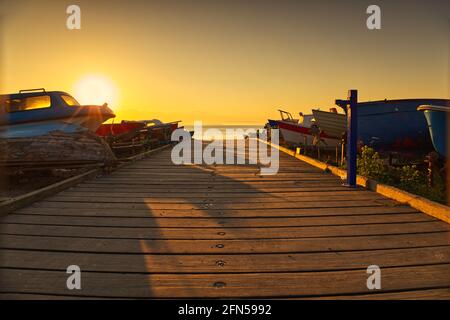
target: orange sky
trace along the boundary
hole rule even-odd
[[[77,83],[89,75],[106,80],[115,89],[112,107],[120,119],[159,118],[166,121],[181,120],[187,125],[198,119],[209,124],[264,124],[269,117],[277,117],[277,109],[281,107],[294,113],[307,112],[313,107],[329,108],[336,98],[345,98],[348,88],[360,89],[360,98],[364,100],[425,97],[450,98],[449,86],[450,6],[439,1],[381,1],[383,29],[379,31],[370,31],[365,27],[366,9],[371,1],[213,1],[138,1],[124,1],[0,0],[0,89],[3,94],[26,88],[44,87],[48,90],[63,90],[75,94]],[[71,4],[79,4],[82,11],[82,31],[66,30],[66,7]]]

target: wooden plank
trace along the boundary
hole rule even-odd
[[[42,215],[77,216],[116,217],[144,217],[189,218],[206,218],[210,217],[227,218],[274,217],[280,217],[337,216],[374,215],[412,213],[417,213],[416,210],[408,206],[385,206],[330,208],[298,208],[276,209],[277,208],[248,210],[246,209],[236,209],[218,210],[214,209],[194,210],[184,210],[168,209],[156,210],[152,209],[150,213],[148,209],[135,209],[131,208],[125,209],[117,209],[111,208],[107,210],[86,208],[82,210],[75,208],[66,208],[62,210],[59,208],[46,208],[44,207],[38,208],[32,206],[15,211],[16,213]]]
[[[188,180],[190,179],[207,180],[213,179],[217,181],[233,179],[243,181],[260,179],[273,180],[298,180],[313,178],[318,180],[328,178],[327,176],[320,172],[315,172],[307,173],[309,172],[295,173],[278,173],[273,176],[265,176],[258,173],[225,173],[205,172],[201,171],[195,172],[174,172],[170,171],[150,173],[142,172],[131,173],[118,171],[106,177],[111,180],[126,179],[137,179],[141,180],[152,179],[165,179]]]
[[[117,195],[112,196],[107,194],[84,195],[80,196],[76,195],[59,194],[55,196],[48,197],[46,201],[63,202],[84,202],[107,203],[150,203],[154,204],[173,203],[184,203],[188,202],[192,204],[201,204],[206,202],[223,203],[273,203],[288,202],[293,203],[302,202],[333,201],[366,200],[383,200],[386,199],[376,194],[369,193],[363,194],[356,193],[352,196],[335,194],[323,195],[284,195],[286,196],[268,194],[256,195],[249,194],[244,196],[239,195],[224,197],[225,196],[213,197],[208,195],[204,196],[194,196],[187,194],[178,195],[172,194],[169,198],[168,196],[160,197],[150,194],[139,196],[132,196],[125,194],[125,196]]]
[[[186,239],[208,239],[212,240],[231,239],[283,239],[333,237],[344,237],[374,235],[384,235],[449,232],[449,226],[438,221],[436,222],[406,223],[400,223],[384,224],[381,229],[379,224],[367,225],[348,225],[301,227],[292,227],[238,228],[198,228],[194,229],[189,227],[163,228],[106,227],[90,226],[60,226],[20,224],[0,224],[0,234],[17,235],[52,236],[82,238],[105,238],[128,239],[168,239]]]
[[[360,192],[341,190],[343,191],[306,191],[274,192],[268,193],[255,191],[251,194],[237,195],[230,192],[225,193],[218,191],[212,192],[206,191],[193,192],[184,190],[171,192],[155,192],[149,191],[145,192],[141,191],[135,192],[122,192],[122,190],[113,190],[106,192],[98,188],[95,192],[95,197],[108,197],[112,199],[117,197],[122,198],[139,198],[141,199],[145,197],[160,198],[172,198],[181,197],[186,198],[188,197],[193,199],[209,197],[210,198],[234,198],[238,197],[243,198],[248,198],[263,199],[268,197],[271,198],[280,198],[284,199],[310,197],[315,196],[329,199],[329,197],[334,196],[353,198],[353,196],[374,196],[377,198],[383,198],[369,191],[358,191]],[[78,188],[64,191],[58,194],[58,197],[93,197],[93,192],[85,191]]]
[[[115,184],[111,185],[103,184],[82,184],[77,186],[76,190],[84,191],[103,192],[112,192],[117,191],[125,193],[126,192],[157,192],[172,193],[185,192],[189,189],[192,193],[201,192],[242,193],[240,194],[266,192],[266,193],[289,192],[303,192],[307,191],[311,192],[330,191],[334,191],[338,192],[343,191],[350,191],[346,188],[341,186],[336,186],[336,184],[324,185],[320,184],[316,186],[312,185],[258,185],[258,187],[246,185],[226,185],[228,186],[213,184],[203,184],[187,186],[184,184],[160,184],[156,183],[152,185],[143,185],[139,186],[129,185],[119,185]],[[358,192],[356,189],[354,192]]]
[[[261,167],[236,167],[232,166],[220,168],[204,166],[193,166],[189,167],[181,166],[177,166],[166,168],[155,169],[151,168],[141,168],[137,169],[132,166],[130,166],[119,171],[114,171],[113,176],[138,175],[151,176],[155,175],[166,174],[172,175],[177,174],[181,174],[182,176],[209,175],[246,177],[257,176],[261,175]],[[308,167],[291,167],[287,169],[280,167],[276,175],[286,176],[290,176],[315,175],[324,174],[324,171],[319,169]]]
[[[277,227],[345,225],[380,224],[411,222],[416,222],[437,221],[433,218],[422,214],[412,213],[410,214],[397,214],[350,216],[328,217],[316,217],[256,218],[163,218],[156,217],[138,218],[123,218],[85,217],[29,215],[17,214],[10,215],[2,220],[2,223],[29,224],[41,225],[90,226],[110,226],[131,227],[140,228],[144,227],[151,228],[179,227],[188,226],[191,228],[209,228],[213,227],[230,228],[244,228]]]
[[[211,166],[194,167],[180,166],[154,166],[146,167],[138,166],[132,165],[134,166],[129,166],[120,170],[120,174],[130,174],[147,173],[151,174],[156,173],[194,173],[203,172],[213,174],[255,174],[260,175],[260,167],[249,167],[225,166],[221,167]],[[284,173],[282,174],[291,173],[323,173],[323,170],[318,169],[314,168],[302,167],[280,167],[278,173]]]
[[[169,144],[158,148],[141,153],[131,157],[125,158],[120,159],[123,160],[124,160],[128,162],[132,162],[144,159],[159,152],[161,152],[164,150],[166,150],[172,146],[173,145]]]
[[[274,182],[262,181],[241,182],[232,180],[223,182],[219,181],[197,181],[193,180],[173,181],[166,181],[162,179],[158,180],[138,181],[135,182],[131,181],[109,181],[107,182],[102,179],[98,179],[90,182],[87,186],[104,187],[114,185],[116,189],[118,184],[121,188],[125,188],[129,185],[137,187],[146,186],[173,186],[179,188],[186,188],[186,184],[189,188],[194,187],[208,187],[233,188],[238,187],[248,189],[262,188],[267,187],[285,188],[299,187],[297,188],[314,186],[316,187],[331,186],[336,187],[340,185],[334,180],[322,181],[308,180],[272,181]],[[341,186],[342,189],[346,187]]]
[[[282,254],[232,255],[156,255],[106,254],[102,255],[85,253],[67,253],[36,251],[3,250],[0,262],[0,268],[23,268],[41,270],[57,270],[64,271],[75,262],[85,272],[153,273],[163,274],[168,273],[235,273],[266,272],[302,272],[365,269],[369,266],[375,264],[383,269],[389,267],[426,265],[450,263],[450,246],[436,247],[349,252],[331,253],[327,252],[321,253]]]
[[[150,158],[152,159],[140,161],[135,163],[131,166],[127,167],[128,170],[139,169],[168,169],[175,168],[198,169],[198,168],[207,170],[209,169],[216,170],[245,170],[258,169],[266,166],[259,164],[249,164],[248,162],[245,164],[218,164],[208,165],[186,164],[178,165],[171,162],[170,159],[163,159],[159,160],[154,157]],[[295,169],[319,170],[323,171],[323,169],[317,168],[303,163],[298,161],[288,161],[284,158],[279,162],[283,164],[279,169]]]
[[[55,294],[87,295],[96,297],[161,298],[195,298],[270,297],[314,296],[359,293],[357,294],[371,293],[366,284],[367,278],[366,270],[292,273],[205,274],[155,274],[99,273],[83,272],[83,290],[75,291],[69,291],[66,286],[67,274],[63,271],[46,271],[1,269],[0,292],[4,293]],[[415,290],[432,289],[450,285],[450,264],[395,268],[383,268],[382,293],[397,290]]]
[[[235,183],[239,180],[239,183],[247,183],[256,182],[258,183],[275,181],[282,182],[286,182],[290,181],[296,183],[303,181],[321,182],[327,182],[332,181],[337,182],[342,180],[336,178],[320,175],[313,176],[315,175],[302,176],[301,178],[293,177],[262,176],[255,176],[236,179],[218,176],[201,176],[183,177],[179,175],[169,176],[163,175],[151,177],[137,176],[133,177],[127,176],[122,177],[104,176],[101,181],[105,183],[111,182],[120,183],[138,182],[142,183],[151,182],[180,182],[178,181],[190,182],[194,181],[200,183],[218,182],[221,183]]]
[[[163,240],[104,239],[59,237],[0,235],[0,249],[16,249],[39,250],[66,252],[101,253],[160,254],[228,254],[251,253],[286,253],[352,251],[401,248],[415,248],[427,246],[445,246],[449,244],[449,232],[440,232],[436,233],[364,236],[316,238],[288,239],[226,240],[173,240],[169,241]]]
[[[441,289],[436,289],[414,290],[396,292],[382,293],[378,293],[374,292],[370,294],[362,295],[343,295],[319,297],[312,298],[308,297],[296,298],[287,298],[291,300],[295,299],[298,300],[342,300],[450,300],[450,288],[443,288]],[[101,298],[88,297],[80,296],[58,295],[28,294],[14,293],[2,294],[0,292],[0,300],[43,300],[47,301],[52,300],[58,301],[59,300],[104,300]],[[108,297],[108,299],[122,299],[118,298]]]
[[[134,209],[147,209],[149,213],[155,210],[169,209],[176,210],[193,210],[216,209],[220,210],[233,209],[275,209],[310,208],[337,208],[375,206],[381,207],[390,205],[394,207],[397,203],[390,200],[379,199],[379,200],[332,201],[314,202],[304,202],[288,203],[284,202],[274,203],[253,203],[250,208],[247,203],[214,203],[206,202],[202,204],[182,203],[157,203],[153,204],[147,203],[99,203],[95,202],[43,201],[33,204],[34,208],[59,208],[63,209],[67,208],[90,209],[112,209],[112,208],[129,210]]]

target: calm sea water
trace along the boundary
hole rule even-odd
[[[203,125],[202,129],[203,133],[195,131],[194,138],[199,140],[203,140],[210,141],[214,139],[214,131],[219,130],[222,134],[224,138],[231,139],[244,139],[247,134],[245,132],[249,130],[255,130],[263,129],[263,125],[259,126],[255,125]],[[189,131],[194,131],[194,126],[185,126],[185,129]],[[230,135],[226,136],[227,131],[231,130],[234,132]],[[239,132],[243,130],[245,133]],[[216,130],[209,130],[214,129]]]

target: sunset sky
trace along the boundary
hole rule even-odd
[[[98,85],[107,93],[110,104],[120,119],[159,118],[166,121],[183,120],[186,125],[200,119],[209,124],[264,124],[269,117],[277,117],[277,109],[282,108],[294,113],[307,112],[313,107],[330,108],[336,98],[345,98],[348,89],[359,89],[362,101],[389,98],[450,98],[450,5],[448,1],[333,1],[322,1],[192,0],[124,1],[0,0],[0,93],[12,93],[21,89],[44,87],[48,90],[61,90],[74,94],[83,104],[83,92]],[[379,4],[382,10],[382,30],[371,31],[366,28],[366,8],[371,4]],[[72,4],[80,5],[82,14],[82,29],[70,31],[66,27],[66,7]]]

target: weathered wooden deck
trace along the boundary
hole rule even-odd
[[[448,224],[365,190],[343,188],[339,179],[280,152],[281,167],[279,175],[260,177],[258,166],[174,166],[170,160],[170,149],[160,153],[123,168],[110,175],[86,182],[0,219],[0,297],[11,299],[36,298],[231,298],[392,298],[450,298],[450,229]],[[382,290],[370,291],[366,285],[368,275],[365,271],[369,265],[379,265],[382,271]],[[80,265],[82,273],[82,290],[68,291],[66,268],[71,265]]]

